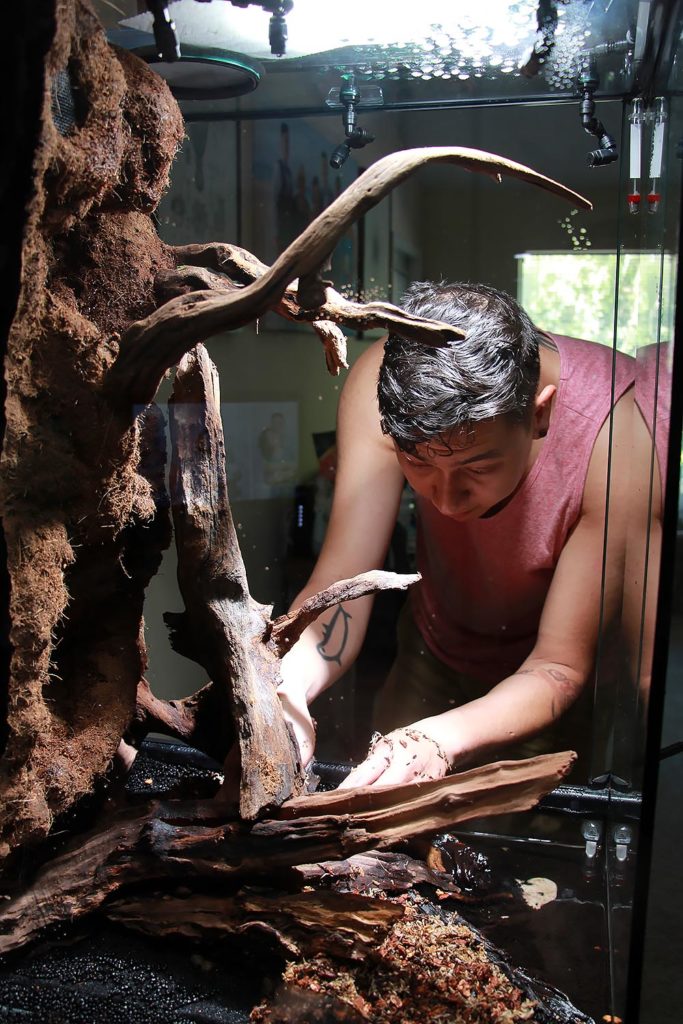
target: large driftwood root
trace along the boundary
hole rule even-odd
[[[178,559],[178,579],[186,611],[167,616],[175,649],[202,664],[213,684],[204,694],[201,703],[209,703],[216,718],[223,722],[224,734],[238,737],[240,760],[240,815],[253,820],[267,808],[303,791],[304,779],[296,743],[286,725],[277,694],[281,658],[308,624],[331,605],[382,589],[410,584],[418,577],[402,577],[392,573],[368,573],[351,581],[344,581],[310,599],[296,612],[271,622],[270,608],[260,605],[251,596],[230,509],[221,418],[218,373],[201,344],[180,362],[169,407],[172,447],[170,486]],[[187,729],[187,717],[167,707],[164,717]],[[152,697],[142,688],[138,694],[152,711]],[[165,713],[162,706],[154,705],[157,715]]]
[[[132,929],[151,935],[214,942],[224,937],[268,931],[287,957],[323,952],[346,959],[357,959],[366,956],[389,926],[404,915],[401,906],[363,895],[338,893],[328,890],[287,893],[245,889],[233,895],[161,893],[115,900],[107,910],[108,917]]]
[[[276,691],[279,680],[279,660],[263,642],[271,611],[252,599],[231,514],[225,469],[226,461],[221,422],[218,375],[202,345],[181,360],[169,409],[173,452],[171,464],[171,491],[178,557],[178,577],[186,611],[173,619],[175,642],[186,654],[191,648],[213,682],[218,713],[232,723],[240,745],[240,813],[245,818],[255,818],[264,807],[277,804],[304,787],[297,745],[287,729]]]
[[[246,887],[231,893],[194,893],[184,885],[170,891],[163,890],[114,897],[104,908],[107,916],[131,929],[155,936],[181,937],[200,942],[238,935],[248,937],[255,932],[267,935],[288,958],[325,952],[345,960],[365,958],[386,930],[404,916],[402,905],[385,901],[384,894],[408,892],[418,886],[430,886],[439,897],[468,902],[473,900],[462,894],[450,875],[432,871],[423,863],[404,854],[385,851],[372,851],[340,861],[325,861],[299,866],[290,874],[287,891],[274,892],[263,887]]]
[[[156,803],[136,811],[124,810],[63,853],[42,870],[31,887],[5,906],[0,914],[0,955],[31,941],[45,925],[68,921],[102,907],[129,886],[167,881],[193,886],[210,883],[211,888],[249,884],[290,885],[297,865],[344,859],[362,851],[388,848],[405,839],[446,830],[458,822],[491,814],[529,810],[568,773],[576,755],[566,752],[519,761],[501,762],[431,782],[394,787],[362,789],[298,797],[273,810],[273,817],[248,824],[219,801]]]

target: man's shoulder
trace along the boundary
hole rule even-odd
[[[349,373],[355,376],[364,378],[374,376],[376,380],[383,359],[386,336],[383,337],[372,343],[362,352],[354,362]]]
[[[385,338],[382,338],[368,346],[354,362],[343,388],[338,417],[338,427],[347,441],[353,440],[355,453],[359,450],[359,446],[366,449],[372,448],[382,452],[385,459],[395,462],[395,454],[390,439],[382,433],[377,393],[379,371],[383,356]]]
[[[593,340],[549,332],[545,332],[554,342],[561,356],[568,366],[572,367],[577,363],[585,364],[590,367],[600,365],[609,368],[615,360],[618,369],[623,375],[633,377],[635,370],[635,360],[631,356],[619,351],[615,352],[611,339],[599,340]]]
[[[630,477],[629,471],[634,413],[634,389],[628,389],[613,405],[611,415],[602,424],[597,434],[590,456],[583,497],[583,513],[592,511],[604,516],[604,507],[607,482],[611,477],[610,505],[616,515],[617,497]],[[628,501],[624,500],[622,508],[628,508]]]

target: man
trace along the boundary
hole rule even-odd
[[[415,490],[418,509],[418,567],[423,579],[412,588],[399,630],[399,653],[377,710],[384,736],[374,738],[367,758],[343,785],[388,784],[442,776],[449,770],[530,739],[553,725],[585,689],[593,666],[604,590],[603,614],[609,617],[618,605],[622,573],[626,473],[616,472],[615,461],[626,455],[631,426],[632,363],[607,347],[539,332],[511,296],[484,285],[418,283],[401,300],[406,310],[463,328],[465,339],[435,349],[394,335],[371,346],[353,366],[342,394],[338,415],[339,461],[333,507],[326,538],[311,579],[294,604],[333,582],[383,565],[405,481]],[[334,662],[325,655],[324,631],[331,614],[311,626],[284,659],[281,698],[307,764],[313,755],[314,731],[308,705],[351,665],[363,642],[371,606],[371,597],[343,605],[347,642]],[[605,579],[602,573],[611,431],[612,479]]]

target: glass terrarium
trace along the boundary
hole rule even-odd
[[[621,0],[491,0],[476,6],[429,0],[417,5],[296,0],[292,3],[94,1],[108,41],[169,83],[183,117],[168,183],[158,206],[136,192],[133,215],[150,214],[161,246],[148,260],[166,274],[155,298],[190,312],[226,287],[246,291],[379,160],[403,151],[425,151],[422,165],[340,230],[321,276],[337,320],[334,355],[302,295],[312,269],[306,265],[284,311],[275,301],[231,327],[207,319],[205,334],[218,427],[204,472],[219,463],[227,483],[219,507],[230,514],[251,602],[266,609],[277,639],[325,548],[339,467],[337,410],[347,372],[398,329],[385,312],[399,306],[412,282],[479,282],[513,296],[546,337],[594,341],[610,364],[600,451],[605,471],[597,553],[584,567],[585,586],[573,595],[577,607],[596,591],[594,659],[562,748],[579,751],[575,767],[530,810],[474,814],[430,835],[404,836],[398,853],[427,873],[398,896],[442,929],[469,928],[498,974],[486,984],[514,986],[475,1015],[471,1000],[433,1009],[423,988],[423,1015],[396,990],[378,989],[365,952],[334,962],[344,938],[320,911],[317,958],[289,955],[287,1000],[260,985],[260,974],[277,977],[284,948],[270,948],[265,924],[242,942],[267,897],[288,914],[294,875],[278,873],[275,898],[261,876],[240,898],[242,932],[226,948],[238,971],[222,969],[209,926],[183,914],[225,880],[203,845],[191,848],[206,869],[173,847],[174,869],[161,883],[150,866],[176,826],[218,827],[215,809],[195,822],[185,803],[144,832],[145,868],[124,876],[124,901],[117,904],[110,873],[93,902],[119,926],[170,936],[169,947],[128,947],[123,933],[92,932],[70,957],[59,929],[29,956],[8,958],[0,978],[9,1020],[34,1008],[36,1021],[106,1018],[95,989],[72,999],[78,974],[98,982],[119,1014],[129,998],[141,1020],[403,1020],[674,1021],[676,932],[669,879],[681,717],[677,691],[679,484],[681,417],[676,394],[681,132],[680,4]],[[208,704],[207,744],[195,744],[189,722],[209,672],[193,644],[205,642],[204,627],[181,622],[188,591],[210,592],[218,571],[190,570],[146,505],[150,532],[119,563],[129,577],[144,571],[144,647],[135,715],[156,726],[137,733],[119,707],[129,760],[99,772],[83,811],[65,804],[22,870],[7,872],[9,905],[44,898],[25,879],[63,853],[60,834],[81,830],[123,774],[138,809],[182,786],[192,800],[215,792],[230,763],[214,728],[227,704]],[[318,736],[307,787],[322,804],[375,743],[375,710],[397,654],[397,622],[404,622],[411,591],[383,588],[375,595],[363,642],[350,664],[344,654],[352,612],[332,602],[318,651],[345,671],[311,703]],[[135,361],[115,379],[129,382],[137,424],[148,423],[151,398],[160,415],[135,441],[143,460],[165,445],[176,453],[198,398],[172,380],[181,351],[151,386]],[[77,299],[79,313],[107,326],[113,365],[117,365],[119,331],[116,263],[109,297],[86,269],[101,251],[78,242],[80,194],[73,193],[73,217],[54,252],[68,265],[78,247],[86,270],[66,273],[55,303]],[[355,567],[409,576],[424,567],[424,505],[408,482],[397,495],[395,520],[381,564]],[[52,118],[63,139],[82,129],[90,98],[68,61],[52,81]],[[390,952],[454,984],[447,946],[405,931]],[[563,197],[513,176],[468,165],[463,152],[478,151],[531,169],[572,191]],[[98,588],[95,555],[77,572],[62,555],[75,621],[88,620],[88,587]],[[52,672],[61,687],[80,669],[78,644],[60,622]],[[175,455],[169,470],[150,469],[152,505],[183,476]],[[173,976],[155,1011],[140,1009],[140,985],[156,993],[164,969]],[[111,253],[124,236],[113,199],[106,200]],[[60,987],[63,1016],[48,1019],[48,985]],[[174,523],[190,549],[201,514]],[[140,167],[152,166],[156,139],[142,133]],[[332,857],[319,853],[325,889],[334,891]],[[114,961],[132,974],[126,993],[112,980]],[[436,146],[458,149],[461,162],[429,158]],[[105,440],[122,413],[117,404],[98,428]],[[90,660],[102,672],[111,654],[104,640]],[[167,911],[138,902],[160,887]],[[86,873],[99,845],[89,839],[80,855]],[[361,861],[346,891],[363,898]],[[154,317],[141,300],[132,334]],[[138,225],[123,238],[131,253],[145,228]],[[63,906],[80,901],[80,882],[61,896]],[[64,711],[66,745],[81,735]],[[178,936],[197,941],[188,965]],[[138,172],[131,162],[117,201]],[[269,859],[266,846],[238,856]],[[306,889],[320,884],[307,861]],[[126,122],[136,140],[135,107]],[[61,505],[83,500],[69,489]],[[113,484],[97,500],[106,509]],[[162,263],[174,246],[175,268]],[[619,384],[628,365],[633,385]]]

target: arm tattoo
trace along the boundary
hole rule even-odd
[[[548,674],[557,681],[562,683],[571,682],[570,678],[564,673],[558,670],[554,669],[547,669]]]
[[[531,675],[538,674],[548,676],[560,685],[556,689],[560,692],[553,692],[551,703],[551,715],[553,720],[559,718],[573,701],[580,686],[565,673],[555,668],[526,668],[518,670],[514,675],[521,675],[526,674]]]
[[[352,617],[341,604],[336,608],[332,617],[328,623],[323,624],[323,639],[316,645],[316,649],[324,660],[336,662],[341,668],[341,659],[347,645],[349,634],[349,622]]]

